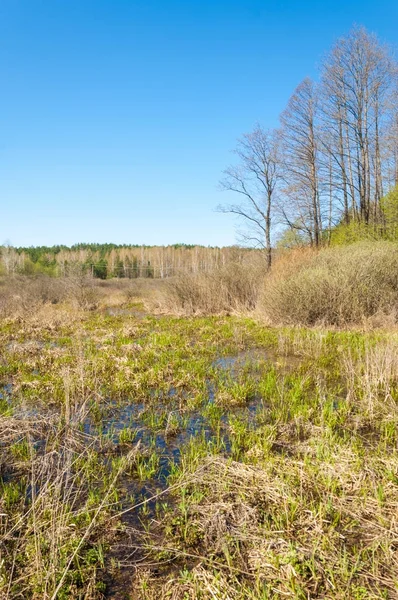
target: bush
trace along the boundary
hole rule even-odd
[[[369,241],[378,241],[386,238],[386,234],[380,225],[375,227],[372,223],[368,224],[352,220],[349,224],[341,223],[332,230],[331,241],[331,246],[342,246],[355,243]]]
[[[183,274],[165,283],[162,293],[158,297],[158,306],[162,309],[188,314],[216,314],[228,312],[236,312],[252,310],[255,308],[259,290],[265,273],[265,265],[258,266],[235,264],[231,264],[225,267],[207,273],[191,274]]]
[[[63,279],[63,282],[67,299],[71,302],[71,304],[77,308],[85,310],[91,310],[97,307],[99,299],[99,292],[95,285],[95,280],[91,277],[82,273],[81,274],[71,275]]]
[[[363,242],[352,245],[325,249],[317,253],[303,252],[301,261],[297,252],[291,268],[284,259],[276,264],[272,272],[266,279],[259,303],[259,307],[273,322],[280,323],[310,325],[320,323],[339,326],[347,324],[360,323],[365,319],[377,315],[395,314],[398,301],[398,246],[390,242]]]
[[[398,184],[381,200],[381,206],[384,218],[385,224],[386,233],[386,237],[391,240],[397,239],[398,235]]]
[[[42,306],[46,304],[56,304],[63,301],[66,297],[65,287],[62,281],[50,277],[44,276],[33,277],[21,276],[6,277],[1,280],[0,291],[0,316],[3,317],[21,315],[35,312]]]

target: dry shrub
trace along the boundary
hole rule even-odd
[[[125,290],[125,294],[128,301],[135,301],[152,304],[156,305],[156,298],[161,294],[165,286],[168,284],[169,280],[162,279],[142,278],[128,280],[128,284]]]
[[[276,323],[312,325],[320,323],[339,326],[347,324],[362,324],[364,320],[382,316],[394,314],[397,308],[398,296],[398,245],[387,242],[373,242],[326,249],[319,252],[303,251],[289,254],[277,262],[271,274],[266,279],[259,303],[259,310]]]
[[[158,307],[163,310],[183,314],[215,314],[233,312],[251,311],[255,308],[259,290],[265,271],[264,264],[255,266],[251,265],[231,264],[221,268],[207,273],[189,274],[183,274],[165,283],[162,293],[157,296]]]
[[[21,276],[17,277],[8,277],[3,279],[0,283],[0,315],[3,317],[13,317],[36,313],[41,307],[47,304],[57,304],[63,301],[66,297],[65,287],[62,281],[45,276],[41,276],[33,278]]]
[[[0,316],[4,318],[29,318],[34,317],[46,311],[47,317],[49,313],[47,309],[53,305],[66,304],[78,310],[90,310],[98,307],[101,292],[92,278],[84,275],[72,275],[62,278],[54,278],[43,275],[38,277],[20,276],[5,277],[0,282]],[[101,294],[106,295],[107,289]]]
[[[65,288],[68,301],[77,309],[90,310],[97,308],[100,297],[99,289],[96,287],[94,279],[87,275],[81,274],[77,274],[75,275],[70,275],[63,280],[63,284]]]

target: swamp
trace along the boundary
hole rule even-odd
[[[0,197],[2,201],[0,252],[0,600],[398,600],[398,62],[395,47],[398,2],[234,2],[2,1],[1,8],[3,75]]]
[[[0,329],[0,470],[0,598],[49,599],[61,598],[139,600],[330,598],[355,599],[398,598],[398,450],[398,336],[396,332],[270,327],[255,316],[224,314],[213,316],[176,316],[148,311],[140,299],[121,294],[117,301],[105,295],[95,307],[73,308],[66,303],[43,303],[31,312],[2,318]]]

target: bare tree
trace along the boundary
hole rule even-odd
[[[271,231],[272,227],[272,217],[278,185],[281,177],[279,154],[279,136],[276,130],[265,130],[258,124],[252,132],[244,135],[239,141],[235,152],[239,159],[239,164],[228,168],[224,172],[225,177],[221,182],[221,186],[224,190],[231,191],[241,196],[241,201],[235,204],[221,205],[218,210],[225,213],[231,213],[240,217],[245,224],[246,230],[243,236],[246,242],[254,243],[265,250],[268,270],[271,266],[272,260]]]
[[[380,202],[385,187],[383,169],[383,141],[391,110],[395,76],[395,65],[387,48],[380,44],[376,37],[361,27],[354,27],[350,34],[338,41],[324,61],[321,87],[322,91],[323,128],[328,131],[329,146],[324,149],[332,155],[337,175],[335,180],[343,197],[344,211],[344,219],[347,223],[352,217],[366,223],[377,221]]]
[[[352,220],[372,226],[385,235],[385,220],[383,215],[382,198],[398,181],[398,67],[389,49],[381,44],[376,37],[361,27],[355,27],[348,35],[338,40],[323,62],[320,85],[307,78],[296,88],[281,118],[281,128],[277,136],[258,127],[240,140],[237,150],[240,161],[239,166],[229,168],[222,184],[224,188],[239,193],[242,197],[242,203],[222,207],[222,211],[238,214],[250,227],[246,238],[266,248],[269,266],[271,262],[271,214],[274,223],[279,214],[293,234],[315,246],[331,241],[333,228],[343,221],[347,226]]]
[[[19,266],[20,262],[21,262],[20,257],[16,250],[11,245],[8,241],[1,247],[1,258],[7,275],[14,275]],[[23,262],[23,256],[22,259]]]
[[[398,186],[398,87],[393,96],[393,104],[386,132],[383,139],[382,156],[382,164],[386,173],[386,182],[388,187],[393,187]]]
[[[322,230],[322,216],[319,171],[319,157],[317,127],[318,101],[315,84],[307,77],[296,89],[291,98],[286,109],[281,116],[284,164],[285,195],[284,202],[280,205],[283,216],[289,226],[302,229],[308,236],[313,245],[319,246],[321,242]]]

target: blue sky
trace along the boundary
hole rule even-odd
[[[398,0],[301,0],[211,0],[0,0],[0,69],[2,85],[0,119],[0,244],[8,240],[14,245],[71,244],[79,241],[160,244],[180,242],[222,246],[236,242],[234,218],[214,212],[217,204],[233,199],[217,187],[223,169],[235,159],[231,153],[237,138],[259,121],[266,127],[274,127],[294,88],[306,76],[317,77],[318,63],[337,37],[347,33],[354,23],[362,24],[393,46],[397,43]]]

